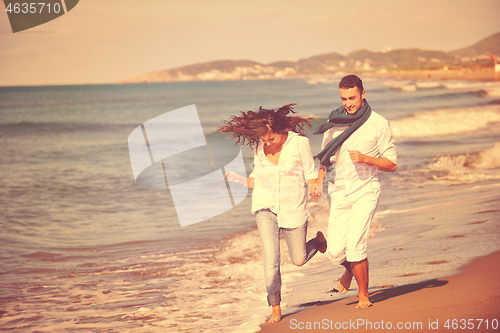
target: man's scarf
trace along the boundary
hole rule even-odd
[[[327,122],[321,125],[314,133],[315,135],[324,133],[329,129],[335,126],[350,126],[339,135],[327,144],[323,150],[313,158],[319,158],[321,164],[327,167],[331,166],[330,159],[347,139],[360,127],[364,124],[371,114],[371,108],[365,98],[363,101],[363,106],[354,114],[348,114],[346,109],[342,106],[331,112]]]

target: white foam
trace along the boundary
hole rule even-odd
[[[477,91],[485,92],[487,96],[496,97],[500,96],[500,82],[452,82],[450,83],[443,83],[442,86],[450,90],[459,90],[470,91],[479,92]]]
[[[418,81],[414,84],[419,88],[436,88],[441,86],[441,83],[436,81]]]
[[[499,97],[500,95],[500,86],[496,87],[488,87],[484,89],[487,93],[490,96],[495,97]]]
[[[477,153],[470,154],[448,155],[439,156],[433,163],[428,166],[431,171],[445,173],[445,175],[433,175],[433,179],[438,180],[447,180],[456,183],[471,183],[485,180],[500,179],[500,174],[497,169],[500,168],[500,142],[494,145],[493,147]]]
[[[407,85],[412,83],[412,81],[408,80],[386,80],[382,83],[386,86],[395,89],[400,89],[402,86]]]
[[[169,306],[160,311],[156,308],[143,308],[130,315],[135,319],[151,316],[155,317],[155,326],[164,328],[171,332],[183,331],[198,332],[230,332],[247,333],[260,331],[260,327],[271,314],[271,310],[267,303],[262,258],[262,247],[258,231],[254,230],[224,241],[219,251],[218,249],[208,261],[205,254],[200,254],[206,259],[191,262],[169,270],[169,274],[183,278],[169,286],[169,290],[165,294],[165,298],[169,300]],[[303,292],[291,287],[296,280],[305,278],[304,273],[308,268],[325,260],[325,256],[317,255],[304,267],[297,267],[291,263],[286,243],[281,239],[282,309],[287,309],[287,300],[292,299]],[[326,231],[328,221],[329,205],[325,195],[317,202],[307,204],[310,215],[307,239],[313,238],[318,230]],[[371,236],[383,230],[383,226],[374,222]],[[186,316],[196,318],[196,320],[186,320]],[[174,326],[182,322],[182,327]],[[291,304],[292,310],[295,304]]]
[[[488,123],[500,121],[500,108],[496,105],[458,109],[446,109],[419,113],[412,117],[391,121],[391,127],[396,138],[409,138],[433,136],[447,135],[474,131],[486,127]]]
[[[262,264],[262,248],[258,231],[255,230],[224,241],[219,250],[209,257],[200,253],[202,260],[195,260],[169,270],[169,275],[183,277],[170,285],[164,296],[169,300],[169,306],[156,307],[150,308],[143,307],[129,315],[130,319],[137,319],[151,317],[155,317],[155,325],[171,332],[236,332],[243,333],[260,331],[260,325],[271,315],[271,311],[267,303]],[[302,275],[297,272],[289,261],[286,251],[286,245],[282,244],[282,261],[283,295],[290,291],[286,285]]]
[[[451,82],[447,83],[443,83],[442,86],[446,88],[451,90],[462,89],[474,89],[491,88],[500,87],[500,82]]]

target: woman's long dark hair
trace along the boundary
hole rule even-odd
[[[281,133],[287,131],[293,131],[305,137],[307,133],[307,130],[311,128],[310,120],[314,120],[314,118],[303,118],[299,116],[295,116],[289,115],[294,113],[292,106],[297,104],[289,104],[276,109],[264,109],[260,107],[258,112],[250,111],[246,112],[240,112],[240,116],[234,116],[229,120],[223,120],[225,125],[218,128],[218,132],[232,133],[231,138],[236,138],[236,145],[246,145],[255,148],[258,144],[260,137],[266,134],[270,130],[276,133]],[[308,125],[307,129],[303,128]]]

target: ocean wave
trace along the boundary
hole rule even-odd
[[[490,96],[495,97],[499,97],[500,95],[500,85],[499,87],[495,87],[487,88],[485,89],[489,97]]]
[[[386,87],[393,90],[405,92],[415,92],[418,90],[425,90],[441,88],[437,91],[444,91],[437,96],[447,97],[447,95],[454,96],[465,94],[476,95],[482,97],[488,96],[493,97],[500,96],[500,82],[450,82],[435,81],[403,80],[390,80],[383,83]],[[454,92],[445,92],[450,90]]]
[[[391,89],[403,91],[408,92],[413,92],[418,90],[416,89],[426,89],[437,88],[441,87],[441,82],[437,81],[425,81],[417,80],[419,81],[407,80],[390,80],[383,83],[383,84]]]
[[[398,80],[388,80],[390,81],[385,81],[383,84],[391,89],[396,90],[398,90],[406,92],[413,92],[417,90],[417,87],[413,81],[409,80],[404,81]]]
[[[449,90],[462,90],[468,92],[474,92],[483,96],[497,97],[500,96],[500,82],[453,82],[451,83],[443,83],[442,86]]]
[[[391,121],[391,126],[394,135],[397,139],[402,138],[431,137],[435,136],[455,134],[474,131],[485,127],[491,122],[496,122],[500,121],[500,108],[496,105],[459,109],[450,109],[422,112],[415,115],[416,116]]]
[[[500,88],[500,82],[473,82],[466,81],[462,82],[450,82],[444,83],[441,85],[447,89],[485,89],[483,88],[489,89],[493,89]]]
[[[441,83],[437,81],[418,81],[414,84],[419,88],[436,88],[441,87]]]
[[[443,155],[436,158],[434,162],[428,165],[429,169],[434,172],[433,179],[438,180],[448,180],[461,183],[468,183],[486,180],[496,179],[500,179],[500,142],[497,142],[493,147],[479,152],[469,154],[447,155]]]

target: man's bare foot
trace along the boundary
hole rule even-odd
[[[278,305],[272,306],[272,316],[268,321],[268,323],[275,323],[280,321],[281,319],[281,309],[279,303]]]
[[[339,280],[337,284],[337,291],[343,294],[346,294],[351,284],[352,279],[353,275],[351,274],[346,270],[342,276]]]
[[[327,249],[327,243],[326,239],[321,231],[318,231],[316,235],[316,238],[319,240],[320,244],[318,251],[321,253],[325,253]]]
[[[369,297],[367,296],[359,296],[359,301],[355,308],[357,309],[366,308],[367,308],[373,305],[369,300]]]
[[[351,265],[352,271],[357,283],[358,287],[358,295],[359,301],[355,309],[366,308],[373,306],[369,299],[369,294],[368,290],[369,278],[368,269],[369,267],[367,258],[366,258],[358,262],[352,262]]]

